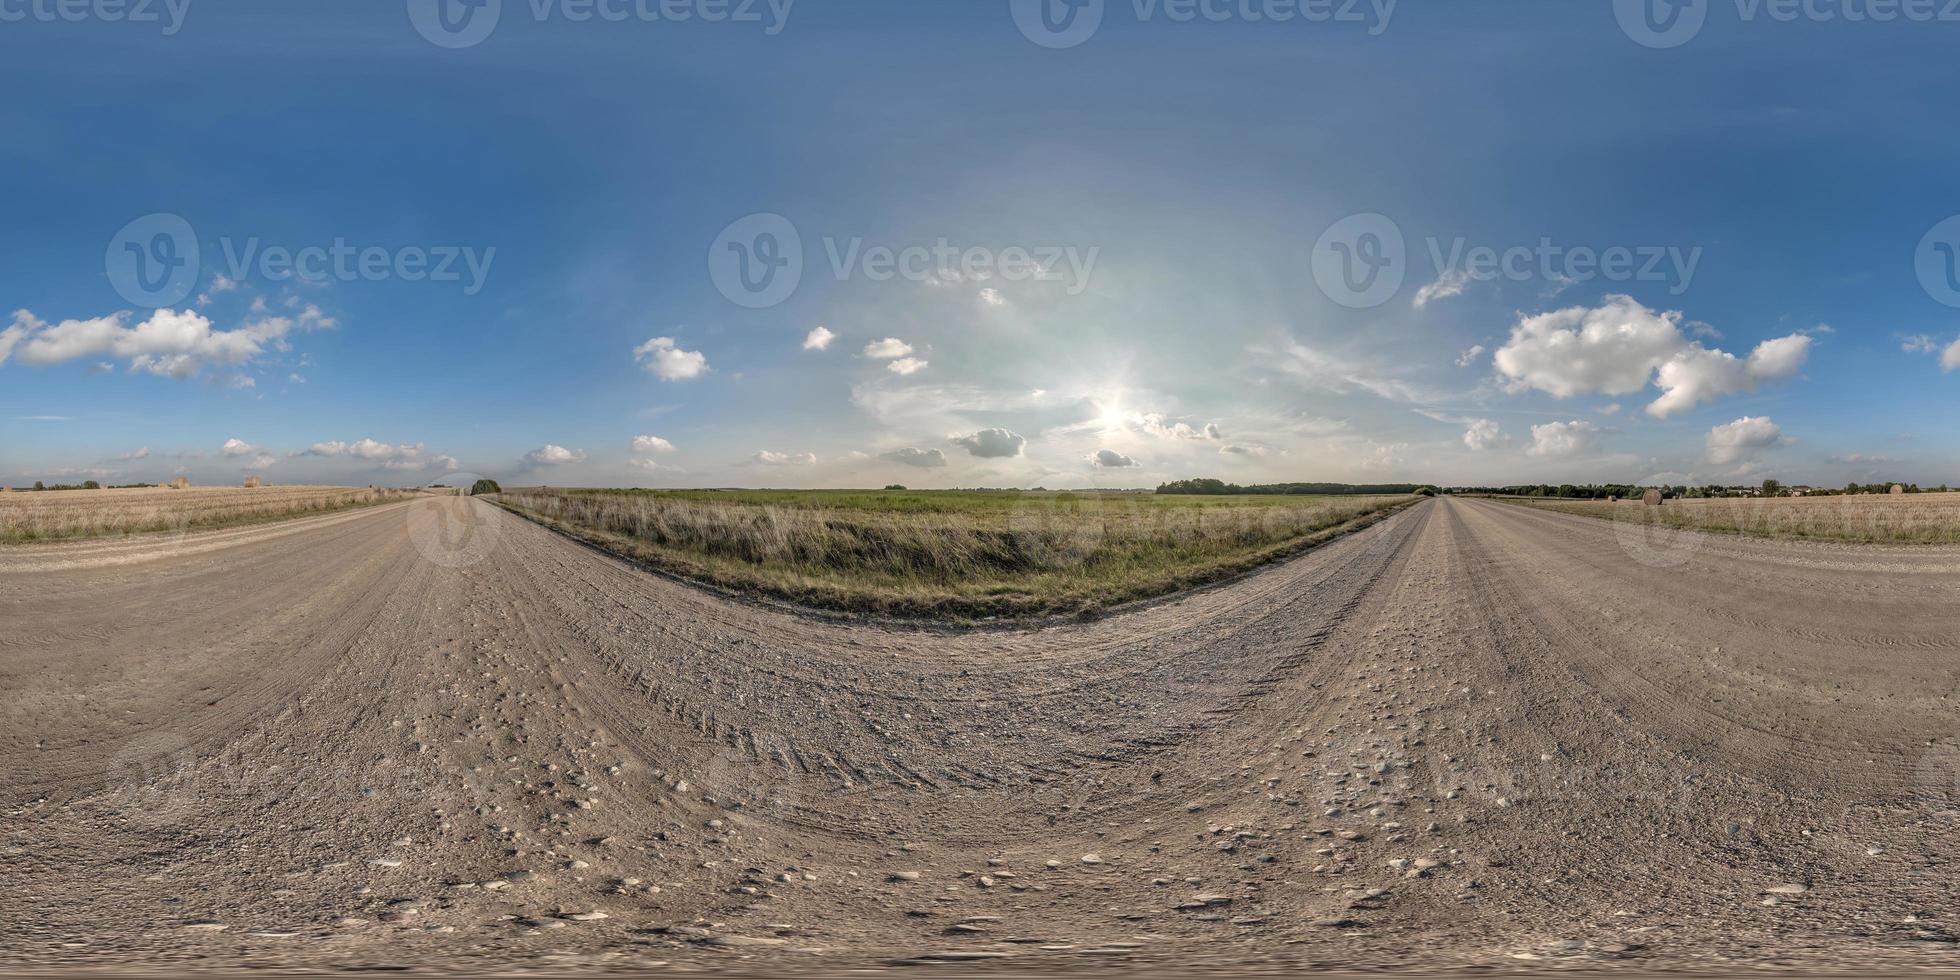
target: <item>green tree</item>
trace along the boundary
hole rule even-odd
[[[469,491],[470,495],[489,494],[501,493],[501,488],[496,481],[487,478],[483,478],[475,481]]]
[[[1782,486],[1779,481],[1772,479],[1767,479],[1762,482],[1761,489],[1762,495],[1766,497],[1775,497],[1781,495]]]

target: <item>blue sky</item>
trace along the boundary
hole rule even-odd
[[[1045,36],[1015,20],[1019,1],[754,3],[754,19],[712,19],[713,0],[610,4],[619,19],[580,19],[564,0],[503,0],[488,36],[442,47],[416,28],[436,0],[154,2],[158,22],[61,17],[49,0],[0,0],[0,69],[13,95],[1,105],[0,479],[232,482],[251,472],[282,482],[422,483],[459,470],[522,483],[671,486],[1149,486],[1166,479],[1425,481],[1960,482],[1960,302],[1945,264],[1960,243],[1955,51],[1960,22],[1871,18],[1884,2],[1701,0],[1698,27],[1642,43],[1606,2],[1210,3],[1192,20],[1158,0],[1105,0],[1092,32]],[[298,280],[267,256],[312,249],[328,258]],[[175,258],[180,280],[143,279]]]

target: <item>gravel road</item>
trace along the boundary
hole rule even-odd
[[[1089,622],[969,631],[844,623],[731,600],[629,566],[477,500],[434,498],[228,532],[0,550],[1,969],[270,966],[424,970],[693,968],[817,974],[903,963],[988,972],[1162,968],[1417,969],[1960,968],[1960,550],[1787,543],[1665,532],[1471,499],[1437,499],[1243,580]]]

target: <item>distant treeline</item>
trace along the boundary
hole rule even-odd
[[[1287,483],[1244,486],[1226,483],[1217,479],[1204,478],[1173,481],[1156,487],[1156,494],[1195,495],[1362,495],[1407,494],[1430,488],[1425,485],[1403,484],[1358,485],[1338,483]]]

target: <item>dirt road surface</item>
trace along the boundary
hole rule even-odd
[[[1422,968],[1585,969],[1960,968],[1960,549],[1795,544],[1665,533],[1476,500],[1440,499],[1232,584],[1086,623],[958,631],[843,624],[734,601],[649,574],[468,498],[434,499],[214,534],[0,551],[0,807],[4,807],[0,967],[666,968],[814,974],[898,963],[962,972]]]

